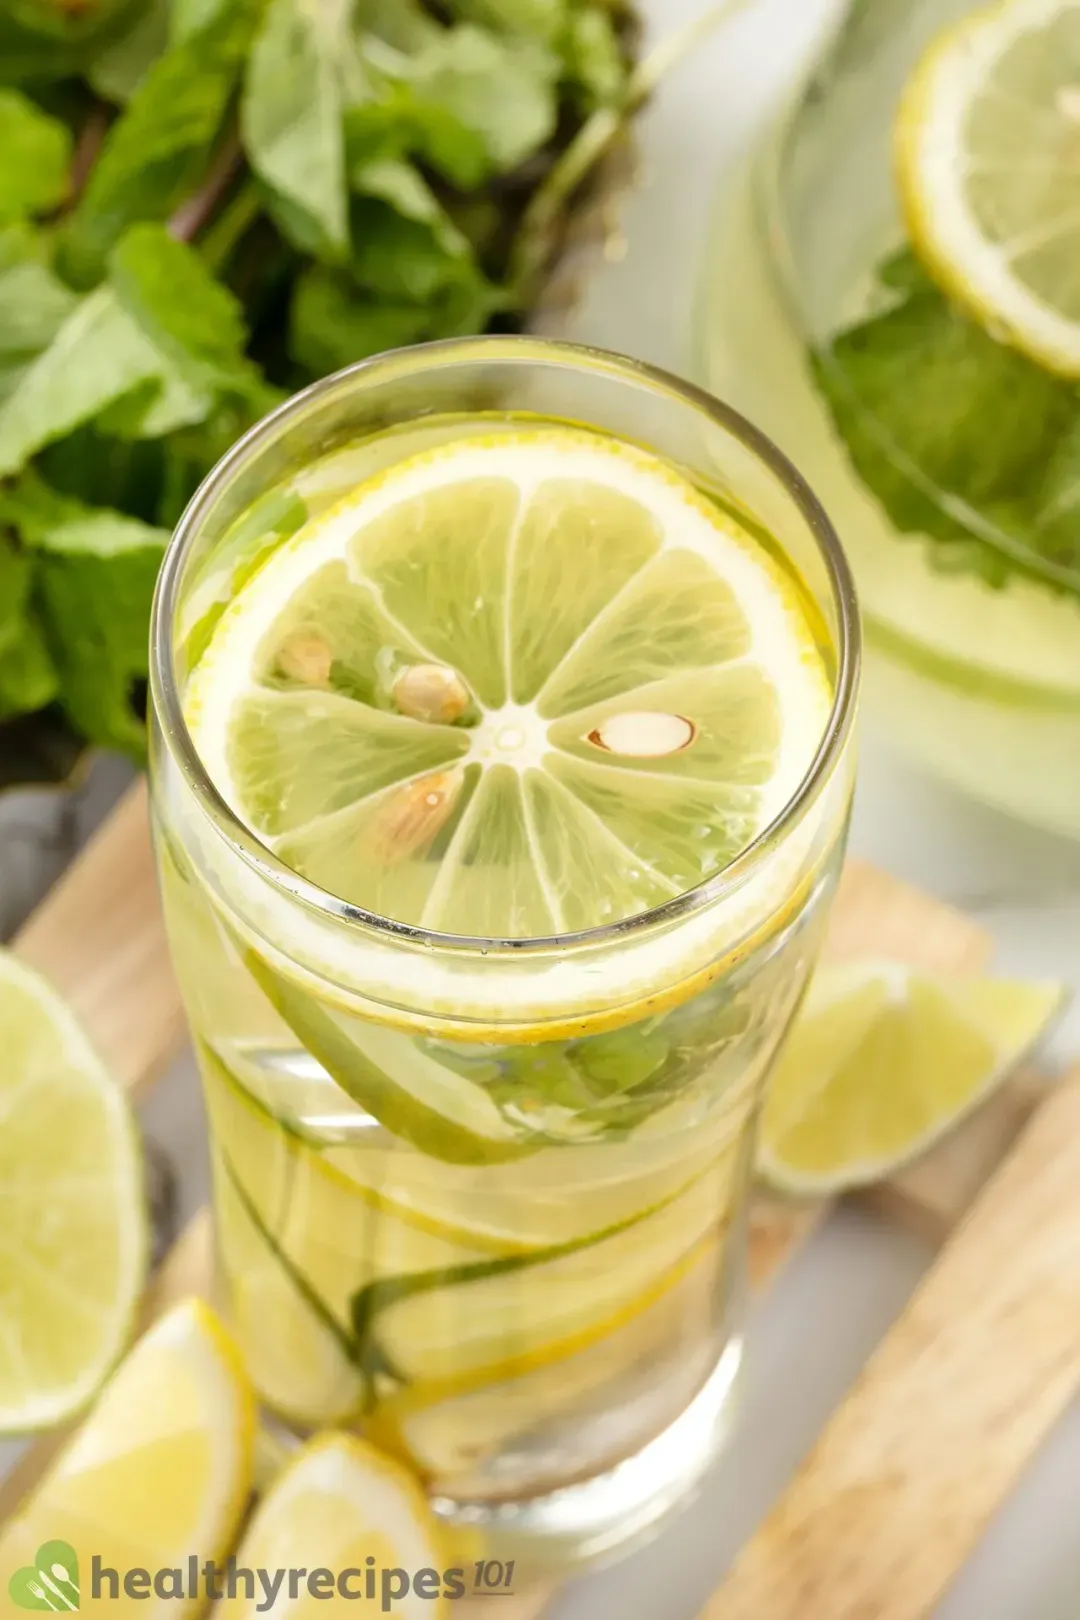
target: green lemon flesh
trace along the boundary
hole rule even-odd
[[[145,1273],[147,1245],[145,1200],[139,1143],[127,1102],[67,1008],[48,985],[9,954],[0,952],[0,1036],[4,1051],[0,1089],[0,1433],[26,1431],[56,1423],[80,1408],[97,1389],[124,1347]]]
[[[289,537],[238,593],[216,625],[190,685],[185,709],[198,748],[232,806],[281,860],[323,889],[374,913],[437,931],[498,938],[545,937],[615,922],[659,906],[721,871],[759,834],[796,789],[815,753],[830,705],[829,678],[800,586],[724,511],[658,458],[581,430],[538,428],[456,441],[383,470]],[[453,699],[446,712],[410,701],[401,683],[417,673],[443,682]]]
[[[1001,1083],[1029,1050],[1063,1002],[1059,985],[988,979],[934,979],[900,965],[867,963],[819,969],[804,1009],[770,1079],[762,1125],[760,1167],[772,1184],[792,1193],[825,1193],[880,1180],[932,1145]]]

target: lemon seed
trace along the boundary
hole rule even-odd
[[[587,741],[606,751],[630,757],[663,757],[686,749],[694,740],[698,732],[693,722],[680,715],[653,711],[639,711],[613,715],[588,734]]]

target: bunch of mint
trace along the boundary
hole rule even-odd
[[[998,589],[1017,573],[1080,592],[1080,399],[1075,384],[1048,373],[983,329],[939,290],[907,249],[877,271],[883,310],[839,334],[813,357],[815,376],[860,479],[881,504],[898,532],[930,536],[934,565],[943,571],[973,573]]]
[[[646,86],[631,64],[634,23],[622,0],[78,0],[0,0],[0,783],[62,776],[85,741],[143,754],[148,613],[166,536],[200,479],[238,435],[289,390],[387,347],[522,323],[587,163],[629,115]]]

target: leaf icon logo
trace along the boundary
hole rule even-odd
[[[8,1589],[13,1602],[24,1610],[43,1612],[69,1613],[80,1609],[79,1563],[75,1550],[68,1542],[53,1540],[42,1544],[38,1549],[33,1563],[16,1571],[10,1579]]]

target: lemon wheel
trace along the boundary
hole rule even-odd
[[[1080,3],[1076,0],[1006,0],[974,13],[934,42],[907,86],[897,120],[895,146],[900,193],[914,246],[938,281],[985,326],[1049,370],[1071,377],[1080,377],[1080,167]]]
[[[829,680],[801,590],[749,533],[666,464],[626,445],[576,429],[524,429],[454,441],[384,470],[287,540],[240,590],[221,618],[187,688],[185,712],[198,752],[235,813],[290,867],[339,898],[397,921],[472,937],[538,938],[617,922],[667,902],[725,867],[773,819],[794,793],[816,752],[831,701]]]

